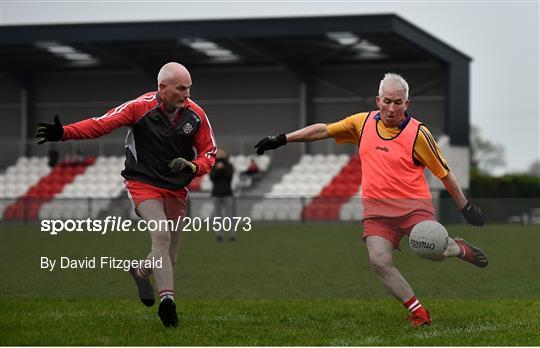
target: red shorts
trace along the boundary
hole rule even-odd
[[[186,187],[177,190],[167,189],[136,181],[130,180],[123,181],[124,182],[130,199],[134,207],[136,213],[140,216],[137,210],[137,206],[146,200],[151,199],[159,200],[163,203],[166,217],[171,220],[178,218],[179,216],[184,217],[186,213],[188,196],[189,196],[189,192]]]
[[[364,241],[368,236],[380,236],[392,243],[395,249],[399,249],[400,241],[405,234],[409,235],[413,227],[420,222],[426,220],[436,220],[432,213],[425,211],[417,211],[401,217],[376,217],[368,218],[363,220],[364,230],[363,237]]]

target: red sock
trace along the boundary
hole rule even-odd
[[[137,275],[140,277],[144,278],[148,278],[153,272],[152,268],[145,268],[141,263],[137,269]]]
[[[467,254],[467,251],[463,245],[459,244],[458,245],[460,249],[460,252],[458,256],[458,258],[463,259],[464,259],[466,254]]]
[[[421,304],[416,297],[417,296],[413,296],[412,298],[404,302],[403,305],[412,313],[422,308],[422,306]]]
[[[167,298],[172,299],[174,302],[174,291],[170,289],[163,289],[158,292],[159,298],[160,296],[160,301],[162,301]]]

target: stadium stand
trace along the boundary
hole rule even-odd
[[[363,210],[360,185],[361,181],[360,162],[357,155],[315,154],[305,154],[294,166],[269,169],[271,157],[266,155],[254,158],[261,172],[255,186],[251,179],[243,182],[241,175],[254,157],[241,155],[231,156],[230,160],[235,168],[235,178],[233,182],[237,199],[237,212],[242,216],[249,216],[255,221],[358,221],[362,219]],[[22,156],[0,176],[1,190],[0,215],[4,221],[17,221],[42,219],[97,218],[105,213],[110,214],[114,207],[121,215],[129,204],[125,198],[123,179],[120,173],[124,166],[124,156],[100,156],[96,159],[88,158],[81,163],[69,164],[62,162],[52,170],[47,166],[47,157],[26,157]],[[190,186],[193,201],[191,215],[204,218],[213,216],[214,205],[208,195],[213,186],[207,175],[193,181]],[[434,197],[439,197],[435,190]]]
[[[47,157],[20,157],[14,165],[7,168],[5,173],[0,176],[2,186],[0,215],[3,220],[15,220],[58,219],[96,217],[109,208],[112,200],[121,196],[124,189],[123,180],[120,173],[124,166],[124,156],[100,156],[96,159],[90,158],[81,163],[73,165],[63,162],[51,170],[47,165]],[[252,180],[241,179],[240,174],[247,169],[251,159],[255,159],[261,173],[265,173],[269,168],[271,160],[267,155],[254,158],[250,156],[239,155],[230,157],[231,162],[235,168],[235,176],[233,180],[234,189],[250,187]],[[207,174],[201,178],[197,178],[189,185],[190,191],[208,193],[212,188],[212,184]],[[206,202],[201,209],[202,216],[211,216],[213,209],[213,202]]]
[[[360,161],[358,156],[351,156],[350,160],[341,170],[322,190],[304,209],[304,220],[322,220],[326,221],[331,220],[339,220],[341,216],[340,213],[344,204],[349,201],[352,197],[358,193],[361,182],[361,176]]]
[[[0,216],[3,216],[4,212],[8,206],[11,206],[18,198],[22,196],[44,176],[48,175],[51,169],[47,164],[47,158],[33,157],[20,157],[15,164],[7,168],[5,173],[0,176],[1,187],[0,196],[0,200],[2,203],[0,207]]]
[[[43,166],[46,162],[45,158],[39,158],[27,160],[20,158],[15,166],[17,170],[13,173],[20,173],[21,177],[27,177],[21,181],[17,181],[13,190],[10,184],[6,185],[6,192],[19,195],[15,202],[5,208],[3,215],[3,220],[33,220],[37,219],[39,211],[45,203],[50,201],[59,193],[63,191],[65,186],[72,182],[77,176],[85,171],[87,167],[93,164],[95,160],[94,158],[88,158],[79,163],[71,164],[73,163],[62,162],[47,173]],[[39,176],[39,173],[46,173],[46,175]],[[25,190],[24,184],[30,187]],[[6,175],[10,174],[7,170]],[[22,196],[19,193],[24,192]]]
[[[121,156],[100,157],[100,155],[92,166],[88,167],[86,171],[67,184],[60,193],[56,195],[55,199],[43,205],[38,215],[42,219],[76,218],[80,219],[89,217],[96,218],[101,212],[109,207],[112,199],[120,196],[124,188],[123,183],[123,179],[120,173],[124,166],[125,157]]]
[[[304,203],[309,203],[313,197],[316,197],[323,189],[327,185],[349,160],[349,155],[338,155],[332,154],[328,155],[316,154],[318,155],[303,155],[298,163],[293,166],[290,172],[283,175],[282,180],[273,186],[263,201],[255,203],[252,208],[251,215],[254,220],[301,220],[303,211]]]
[[[360,221],[363,217],[363,205],[361,200],[360,187],[357,194],[353,196],[350,200],[342,205],[340,210],[339,217],[339,221]]]

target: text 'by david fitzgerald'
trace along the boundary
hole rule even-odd
[[[64,256],[57,258],[51,258],[43,256],[40,259],[40,269],[51,271],[58,270],[91,269],[119,269],[127,271],[131,268],[143,267],[149,269],[162,269],[162,258],[152,258],[141,260],[120,259],[115,257],[107,256],[96,257],[72,258]]]

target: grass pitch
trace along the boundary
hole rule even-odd
[[[39,231],[39,226],[2,226],[0,250],[2,277],[0,284],[0,345],[357,345],[540,345],[540,261],[538,257],[540,234],[537,227],[501,225],[478,228],[459,226],[448,226],[451,237],[458,235],[483,248],[491,259],[487,269],[480,269],[456,259],[442,262],[431,262],[416,257],[409,249],[404,238],[401,252],[395,253],[396,264],[412,285],[417,295],[432,315],[434,322],[430,328],[410,329],[404,318],[407,313],[401,305],[387,294],[370,268],[359,226],[335,224],[257,225],[253,231],[241,233],[237,242],[217,243],[210,232],[188,232],[184,234],[178,263],[175,267],[175,289],[182,324],[178,330],[164,330],[156,314],[157,307],[147,308],[138,302],[134,285],[128,274],[120,270],[40,270],[40,256],[57,257],[114,256],[118,258],[139,258],[148,252],[150,238],[143,232],[112,233],[102,236],[88,232],[75,232],[52,236]]]

